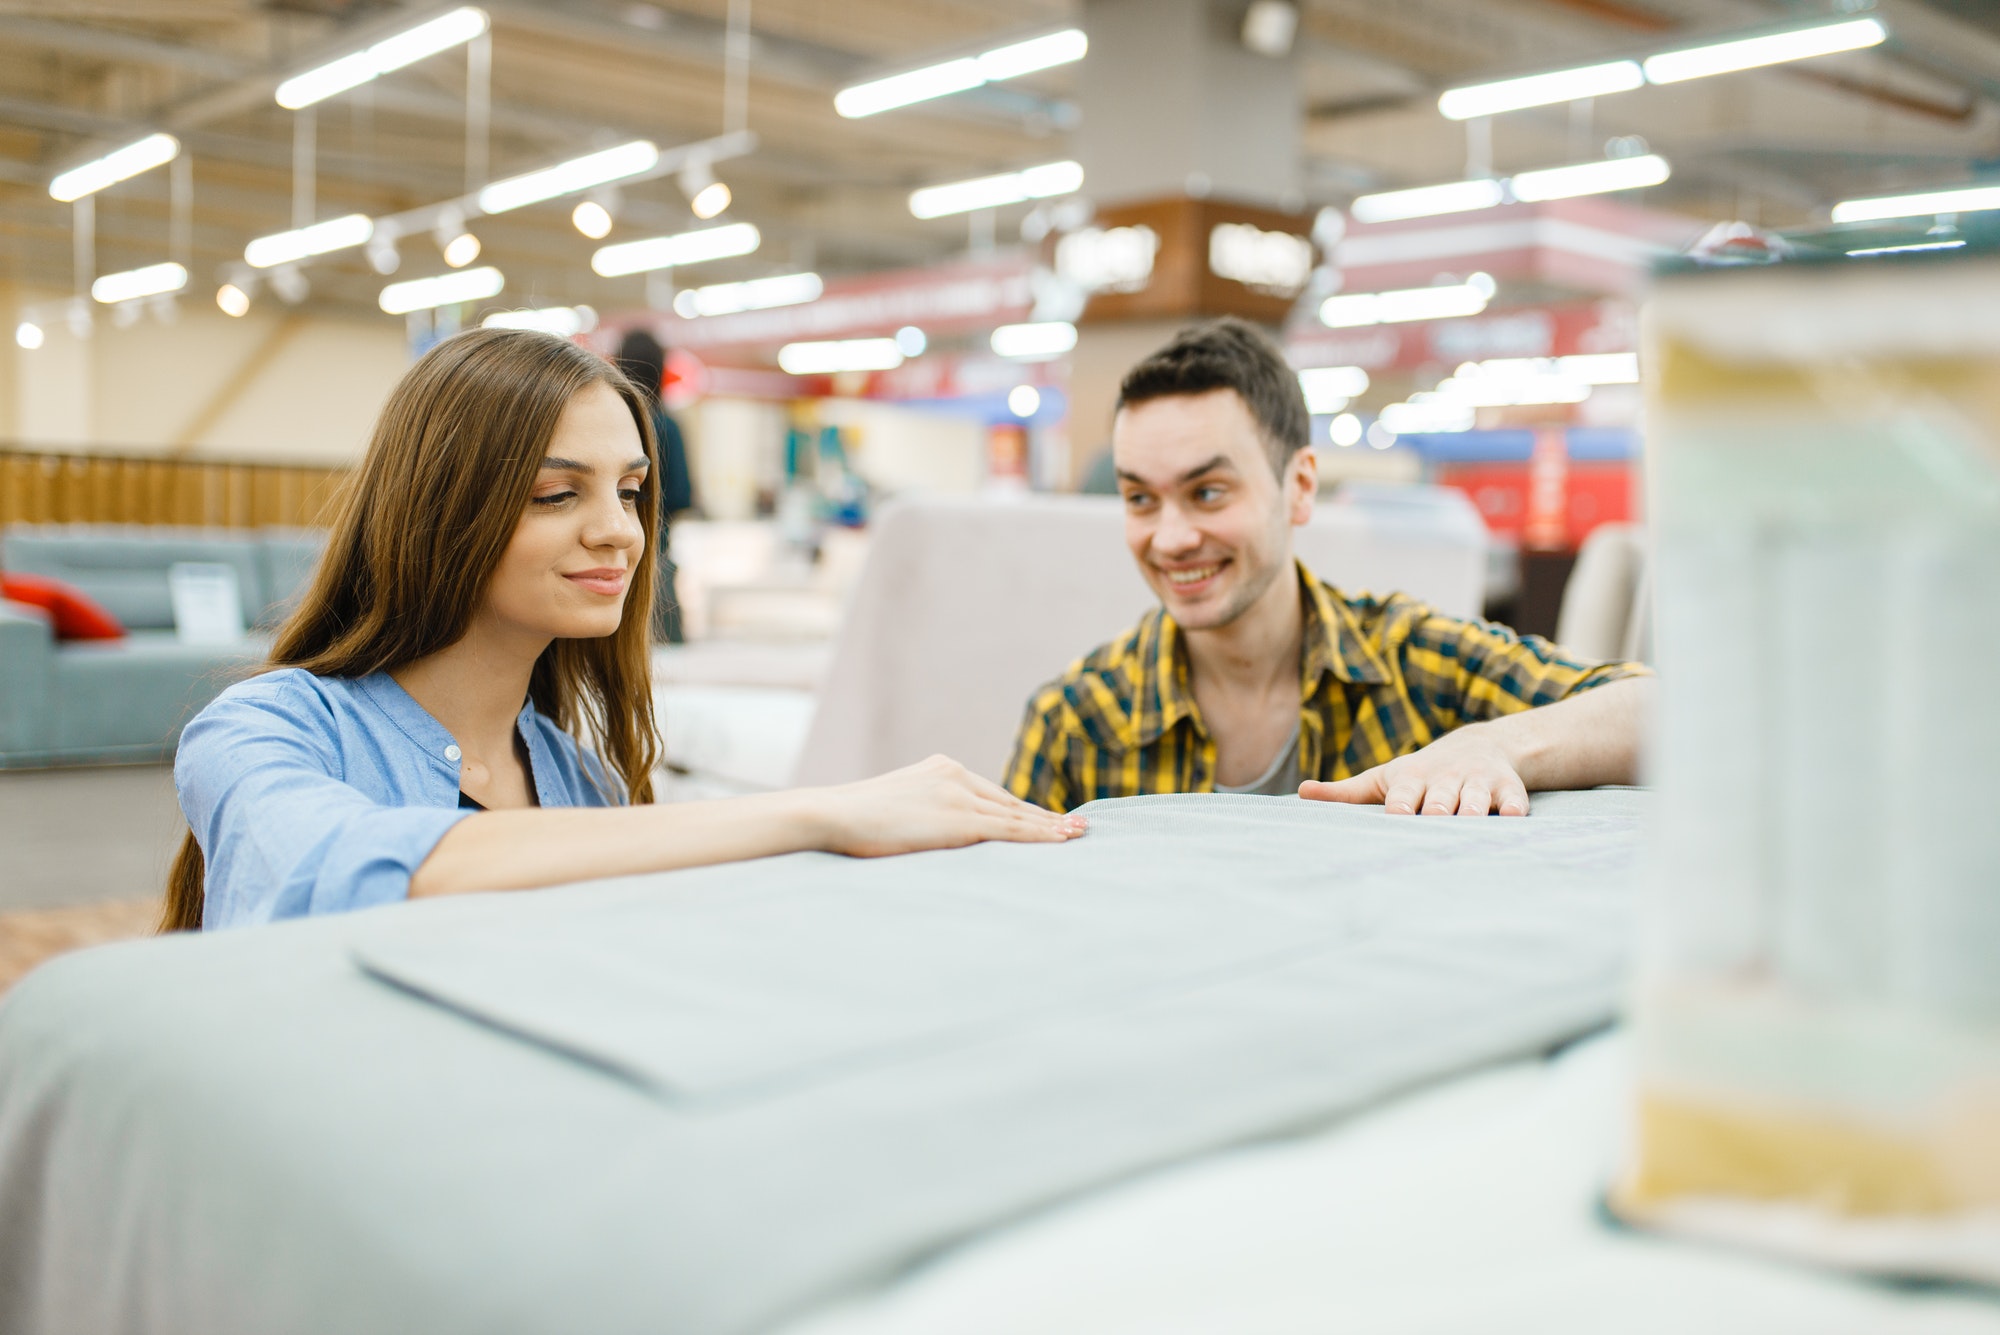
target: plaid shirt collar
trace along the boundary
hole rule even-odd
[[[1300,562],[1295,562],[1303,598],[1304,627],[1301,672],[1301,704],[1310,704],[1327,675],[1342,683],[1380,684],[1391,680],[1390,672],[1348,608]],[[1163,608],[1156,607],[1141,621],[1134,650],[1139,674],[1135,695],[1138,708],[1133,746],[1148,746],[1187,718],[1204,731],[1194,697],[1183,631]]]

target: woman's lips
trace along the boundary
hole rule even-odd
[[[607,596],[616,596],[624,591],[627,575],[626,570],[603,568],[566,574],[565,578],[588,591]]]

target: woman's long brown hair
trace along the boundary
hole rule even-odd
[[[490,578],[524,513],[560,414],[575,394],[593,384],[610,386],[626,402],[654,468],[638,505],[649,548],[634,565],[619,628],[607,638],[553,640],[534,666],[529,695],[536,708],[601,756],[635,802],[650,801],[659,745],[653,716],[649,648],[660,471],[647,403],[617,368],[587,350],[546,333],[480,328],[438,343],[405,374],[385,404],[365,457],[350,480],[310,587],[278,632],[266,668],[297,667],[321,676],[358,677],[408,664],[458,642],[467,632]],[[190,829],[169,872],[160,931],[198,930],[203,924],[205,865],[202,851]]]

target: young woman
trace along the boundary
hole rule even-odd
[[[495,329],[461,333],[428,352],[391,393],[308,592],[278,635],[267,671],[222,693],[182,734],[175,780],[190,830],[169,877],[164,930],[226,927],[452,893],[513,889],[816,849],[868,856],[1004,840],[1057,842],[1082,833],[1083,823],[1034,808],[942,757],[859,784],[697,803],[653,805],[650,775],[659,754],[652,714],[648,633],[654,565],[646,546],[657,525],[656,457],[646,401],[614,367],[580,347],[543,333]]]

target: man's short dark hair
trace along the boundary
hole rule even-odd
[[[1299,380],[1271,339],[1248,321],[1225,316],[1182,330],[1167,344],[1130,369],[1121,383],[1118,409],[1165,397],[1203,394],[1218,389],[1232,389],[1242,399],[1259,428],[1275,472],[1281,477],[1291,456],[1309,445],[1310,421]]]

